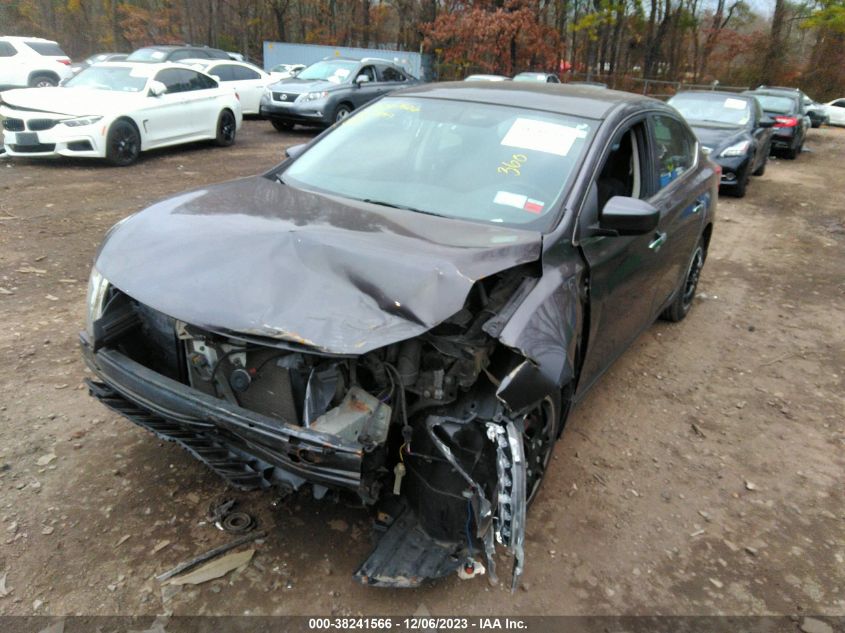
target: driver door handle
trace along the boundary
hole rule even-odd
[[[706,208],[706,204],[704,200],[700,200],[693,206],[692,210],[692,214],[697,214],[704,210]]]
[[[667,232],[656,232],[653,240],[648,245],[649,249],[653,250],[657,252],[667,240]]]

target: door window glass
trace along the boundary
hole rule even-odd
[[[11,57],[17,54],[16,50],[10,43],[6,42],[0,42],[0,57]]]
[[[360,70],[356,77],[356,79],[359,77],[364,76],[368,77],[370,82],[375,82],[376,80],[375,71],[373,66],[366,66]]]
[[[235,67],[230,64],[220,64],[207,70],[209,74],[219,77],[221,82],[233,81],[237,78],[234,71]]]
[[[406,80],[406,76],[397,69],[390,66],[380,66],[379,71],[384,82],[401,82]]]
[[[242,66],[230,65],[230,67],[234,80],[256,80],[261,78],[261,74],[252,69]]]
[[[655,116],[653,120],[659,183],[661,189],[667,186],[686,172],[694,165],[696,141],[684,126],[677,120],[667,116]]]

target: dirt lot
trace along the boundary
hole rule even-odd
[[[399,614],[416,612],[478,614],[845,614],[845,178],[845,130],[813,130],[805,154],[795,161],[775,160],[742,201],[722,197],[710,254],[692,315],[680,325],[657,323],[634,344],[571,417],[540,498],[529,515],[525,583],[515,595],[482,579],[466,582],[453,578],[413,591],[370,590],[354,583],[350,575],[371,546],[367,515],[358,509],[298,497],[275,506],[269,493],[238,494],[241,506],[271,532],[247,567],[224,578],[180,591],[159,587],[152,576],[230,538],[203,521],[208,503],[226,489],[220,480],[185,453],[113,415],[88,396],[81,383],[86,372],[76,350],[90,263],[104,232],[118,220],[160,198],[193,187],[261,172],[279,160],[284,148],[309,136],[275,133],[267,122],[249,121],[233,149],[197,147],[156,153],[125,170],[86,163],[0,161],[0,475],[0,614],[199,614]]]

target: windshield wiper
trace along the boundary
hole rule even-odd
[[[401,205],[385,201],[377,200],[368,198],[364,198],[359,201],[371,204],[409,211],[439,217],[447,217],[440,214],[419,209],[405,205]]]

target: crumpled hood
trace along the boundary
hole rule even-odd
[[[744,128],[728,127],[716,127],[694,126],[693,130],[702,145],[711,148],[712,152],[710,156],[717,157],[720,150],[730,145],[738,142],[742,140],[750,140],[750,135]]]
[[[117,225],[107,237],[97,257],[96,267],[111,283],[140,302],[170,316],[203,328],[279,338],[336,354],[359,354],[418,335],[460,311],[475,280],[541,257],[541,233],[455,220],[361,203],[299,190],[263,177],[253,177],[185,193],[152,206]]]
[[[30,88],[10,90],[3,93],[3,101],[16,108],[72,116],[105,115],[114,110],[121,110],[125,112],[130,104],[137,104],[138,100],[144,98],[142,93],[133,93],[81,88],[49,87],[45,88]]]

